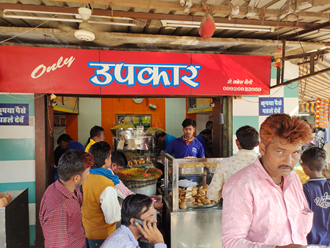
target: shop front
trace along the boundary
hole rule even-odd
[[[22,144],[27,138],[8,134],[8,139],[16,139],[12,146],[13,149],[30,149],[28,153],[34,153],[32,157],[25,156],[22,160],[28,164],[34,159],[33,165],[28,168],[35,173],[34,187],[30,187],[29,195],[33,194],[35,198],[29,202],[35,206],[31,211],[38,213],[40,201],[46,187],[52,179],[54,140],[54,107],[50,94],[61,96],[74,96],[83,99],[85,110],[89,108],[90,115],[85,119],[97,119],[96,123],[105,128],[106,140],[114,148],[120,148],[118,143],[114,142],[117,133],[110,130],[125,118],[135,124],[153,128],[157,127],[169,131],[169,123],[166,119],[172,114],[182,117],[186,117],[186,98],[212,98],[214,158],[219,158],[223,156],[222,150],[224,145],[222,141],[225,135],[231,141],[233,136],[232,117],[232,105],[230,96],[269,95],[271,63],[270,57],[229,55],[151,52],[112,51],[1,46],[0,51],[0,90],[3,95],[1,103],[5,104],[2,108],[9,109],[10,99],[17,104],[26,103],[22,99],[27,98],[29,111],[22,123],[15,122],[21,115],[16,112],[0,116],[0,129],[12,133],[28,136],[29,146]],[[83,110],[79,109],[79,115],[74,116],[70,115],[71,130],[75,130],[77,139],[84,145],[86,141],[83,133],[92,126],[79,133],[76,122]],[[182,216],[187,216],[197,210],[181,209],[172,205],[167,212],[180,212]],[[38,219],[35,220],[37,240],[43,240]],[[170,107],[172,111],[184,108],[184,112],[169,112]],[[100,103],[96,111],[93,98]],[[150,162],[145,155],[144,163]],[[151,118],[143,123],[142,118]],[[207,214],[207,209],[203,209],[203,215]],[[0,184],[0,191],[6,189]],[[219,227],[221,220],[214,224]],[[14,92],[16,98],[10,98]],[[171,204],[170,200],[165,204]],[[136,99],[133,103],[132,98]]]

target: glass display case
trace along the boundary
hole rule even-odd
[[[128,166],[134,167],[153,166],[153,162],[155,159],[155,139],[154,134],[146,134],[143,128],[138,126],[137,128],[119,129],[116,130],[116,135],[113,139],[113,151],[120,150],[125,154],[128,161]]]
[[[194,158],[176,159],[169,154],[165,154],[164,185],[164,196],[163,227],[166,232],[166,242],[169,247],[181,248],[186,247],[221,247],[221,231],[222,207],[220,199],[213,201],[207,199],[207,193],[208,185],[210,184],[217,166],[223,158]]]

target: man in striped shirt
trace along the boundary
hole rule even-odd
[[[83,248],[85,245],[85,233],[82,221],[81,207],[82,205],[82,195],[78,187],[86,181],[90,168],[94,163],[93,156],[87,152],[75,150],[71,150],[63,154],[58,163],[58,169],[59,179],[48,187],[43,196],[40,207],[39,218],[45,240],[44,244],[45,248],[51,248],[55,247],[60,248],[68,247]]]
[[[119,151],[116,151],[112,153],[111,160],[111,165],[109,169],[114,175],[118,175],[117,174],[122,172],[122,171],[127,165],[128,164],[127,159],[124,153]],[[125,186],[121,180],[119,180],[119,183],[115,185],[115,188],[119,197],[122,199],[125,199],[128,195],[135,194],[135,193],[131,191]]]

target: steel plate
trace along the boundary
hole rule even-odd
[[[210,208],[215,206],[219,204],[220,201],[217,202],[212,204],[206,205],[201,206],[203,205],[187,205],[186,204],[187,208],[199,209]]]
[[[204,170],[204,167],[186,167],[184,168],[179,168],[179,174],[182,175],[190,175],[199,174],[203,174]]]

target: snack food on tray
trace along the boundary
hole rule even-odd
[[[160,131],[164,132],[165,131],[161,128],[157,127],[150,127],[146,132],[146,134],[154,134],[158,131]]]
[[[130,152],[124,152],[125,155],[127,160],[135,160],[139,158],[140,156],[141,158],[141,154]]]
[[[179,163],[179,168],[193,168],[200,167],[204,167],[204,164],[202,163]]]
[[[179,207],[182,209],[186,209],[187,207],[200,206],[208,205],[213,204],[219,201],[221,199],[216,199],[215,201],[207,199],[207,195],[206,194],[208,189],[208,185],[204,185],[206,186],[194,187],[188,187],[186,190],[184,189],[179,188]],[[171,196],[172,192],[170,192]]]
[[[143,159],[140,159],[136,160],[128,161],[128,166],[143,166],[145,164],[145,160]]]
[[[122,172],[118,174],[118,175],[121,180],[142,179],[148,179],[157,178],[161,176],[162,174],[161,170],[158,169],[154,167],[150,167],[149,169],[141,168],[131,168],[122,170]]]
[[[120,123],[113,127],[112,129],[118,129],[123,128],[124,129],[131,128],[135,128],[134,125],[124,122],[122,123]]]
[[[206,162],[204,163],[205,167],[210,168],[217,168],[218,162]]]

